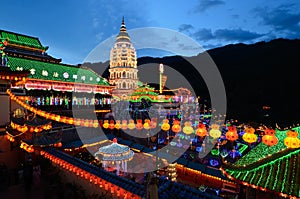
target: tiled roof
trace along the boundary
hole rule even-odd
[[[81,68],[65,65],[39,61],[15,57],[8,57],[8,65],[12,71],[28,70],[30,73],[29,77],[36,79],[48,80],[68,82],[73,82],[90,84],[101,85],[105,85],[109,86],[109,84],[106,80],[90,69],[86,68]]]

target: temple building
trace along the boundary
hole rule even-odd
[[[110,53],[110,68],[109,70],[110,74],[109,83],[116,86],[114,90],[113,89],[113,94],[119,97],[125,98],[135,91],[138,86],[138,76],[137,61],[136,52],[130,40],[130,36],[127,34],[125,23],[123,17],[122,23],[119,34],[117,36],[115,44]]]

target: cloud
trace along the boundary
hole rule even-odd
[[[283,34],[286,36],[293,36],[291,37],[298,35],[300,31],[300,12],[293,12],[292,9],[296,6],[293,4],[284,4],[272,9],[268,7],[263,7],[265,8],[259,7],[254,9],[254,13],[259,17],[262,19],[261,23],[268,26],[272,28],[275,32]]]
[[[202,41],[214,39],[215,38],[213,34],[211,29],[203,28],[200,29],[191,35],[192,36],[197,40],[202,40]]]
[[[207,10],[213,7],[225,4],[225,1],[219,0],[199,0],[199,3],[194,10],[194,12],[202,12]]]
[[[214,31],[213,31],[210,29],[202,28],[190,35],[193,37],[197,40],[199,41],[203,41],[216,40],[222,41],[241,42],[250,41],[261,37],[265,35],[266,34],[262,34],[241,29],[240,28],[236,29],[218,29]]]
[[[237,29],[219,29],[214,32],[214,35],[216,39],[227,41],[235,41],[242,42],[251,40],[256,39],[265,35],[266,34],[260,34],[255,32],[251,32],[247,30],[243,30],[239,28]]]
[[[194,29],[194,27],[190,24],[181,24],[178,29],[180,33],[181,32],[188,32],[192,29]]]

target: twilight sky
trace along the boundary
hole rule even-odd
[[[248,1],[232,0],[192,0],[188,1],[176,0],[165,0],[161,1],[155,0],[133,0],[129,1],[121,0],[51,0],[47,1],[35,0],[9,0],[1,3],[0,29],[38,37],[44,46],[49,46],[48,54],[63,59],[63,63],[76,64],[81,63],[88,54],[100,43],[106,39],[118,33],[122,18],[124,15],[127,29],[150,27],[166,28],[182,32],[196,41],[206,50],[232,43],[253,43],[259,41],[267,41],[276,38],[300,39],[300,0],[275,0],[271,1],[255,0]],[[160,56],[149,51],[139,55]]]

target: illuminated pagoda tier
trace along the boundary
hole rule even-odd
[[[104,147],[99,148],[99,151],[95,153],[95,155],[96,159],[100,160],[105,168],[108,166],[116,167],[117,173],[119,176],[120,166],[121,163],[121,167],[124,172],[127,172],[127,162],[131,160],[133,158],[134,152],[127,146],[121,145],[117,143],[117,139],[115,138],[114,137],[113,142],[113,143],[107,146],[102,146]]]
[[[114,46],[111,50],[110,55],[110,70],[109,68],[110,75],[109,82],[116,86],[113,92],[117,97],[126,98],[138,87],[138,74],[137,63],[136,52],[130,40],[130,38],[126,30],[125,22],[123,17],[122,23],[119,34],[117,36]]]
[[[273,146],[268,146],[261,142],[247,154],[240,159],[233,165],[224,165],[222,169],[223,173],[230,179],[235,181],[246,187],[247,193],[249,196],[251,193],[251,188],[256,189],[259,191],[277,193],[280,197],[291,198],[300,198],[300,150],[286,147],[283,140],[287,138],[286,134],[287,130],[283,131],[277,130],[275,135],[279,140],[277,144]],[[299,133],[300,127],[297,127],[293,129]]]

